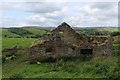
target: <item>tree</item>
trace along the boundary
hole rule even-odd
[[[120,32],[118,30],[117,32],[113,32],[112,31],[111,36],[115,36],[120,35]]]

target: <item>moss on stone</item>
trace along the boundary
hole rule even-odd
[[[36,46],[40,44],[42,44],[46,41],[44,39],[40,39],[35,41],[29,46],[31,47]]]

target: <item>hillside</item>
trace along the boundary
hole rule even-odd
[[[65,57],[57,59],[54,63],[54,59],[50,58],[46,59],[41,59],[41,62],[37,62],[33,60],[28,61],[29,59],[29,53],[25,50],[26,51],[22,50],[18,51],[15,53],[11,52],[7,52],[2,54],[2,75],[3,79],[9,78],[13,79],[14,78],[106,78],[110,79],[109,78],[118,80],[119,79],[116,79],[120,77],[118,73],[120,72],[119,70],[118,63],[118,59],[120,51],[119,49],[120,47],[120,40],[117,38],[120,36],[115,36],[114,39],[113,45],[112,56],[96,56],[84,58],[87,56],[80,56],[76,58],[73,57],[69,58]],[[32,26],[34,27],[29,27],[17,28],[17,31],[16,28],[3,28],[2,31],[2,38],[0,38],[2,41],[2,49],[6,48],[10,48],[14,46],[16,46],[19,48],[27,48],[33,41],[37,40],[35,37],[41,37],[48,32],[55,28],[56,27],[38,27]],[[118,31],[117,27],[96,27],[92,28],[88,27],[90,28],[74,28],[77,32],[82,33],[84,33],[90,35],[94,35],[96,34],[100,35],[101,33],[107,35],[111,33],[111,32]],[[22,37],[32,37],[34,38],[20,38]],[[15,37],[17,38],[12,38]],[[52,61],[53,59],[53,63]]]
[[[38,38],[44,36],[44,34],[45,34],[50,31],[56,28],[57,27],[44,27],[30,26],[32,27],[28,27],[16,28],[2,28],[2,37],[9,37],[7,38],[17,37],[15,38],[25,37]],[[111,32],[118,31],[118,27],[91,27],[81,28],[73,27],[73,29],[79,33],[84,33],[90,35],[109,35]]]

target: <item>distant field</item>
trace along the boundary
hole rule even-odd
[[[49,31],[50,31],[56,27],[38,27],[32,26],[34,27],[25,27],[19,28],[17,29],[21,29],[29,31],[29,32],[33,34],[25,35],[27,34],[21,35],[19,35],[15,33],[10,32],[9,29],[13,29],[11,28],[2,28],[2,36],[5,37],[24,37],[22,36],[27,37],[25,36],[30,37],[36,37],[37,35],[41,36],[48,32]]]
[[[101,31],[108,31],[113,32],[118,31],[118,27],[88,27],[86,28],[77,28],[80,29],[95,29]]]
[[[3,28],[2,31],[2,36],[7,35],[5,36],[14,37],[19,37],[21,36],[10,32],[9,32],[7,28]]]
[[[12,46],[24,47],[28,47],[31,43],[33,41],[37,39],[31,38],[3,38],[2,41],[2,46],[3,50],[5,48],[14,47]]]
[[[44,27],[30,26],[32,27],[28,27],[16,28],[18,29],[22,29],[27,31],[31,33],[32,34],[26,34],[20,35],[16,33],[12,32],[9,31],[12,29],[14,28],[2,28],[2,36],[5,37],[40,37],[47,33],[47,32],[51,31],[57,27]],[[103,33],[103,35],[109,35],[111,32],[118,31],[118,27],[91,27],[81,28],[71,27],[78,32],[81,32],[86,34],[91,35],[98,33],[100,34]],[[17,32],[21,32],[22,33],[21,31],[17,31]]]

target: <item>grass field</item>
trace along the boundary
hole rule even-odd
[[[101,31],[108,31],[113,32],[118,31],[118,27],[88,27],[86,28],[77,28],[80,29],[95,29]]]
[[[2,46],[3,50],[5,48],[14,47],[12,46],[24,47],[24,48],[29,46],[31,43],[32,42],[37,39],[31,38],[2,38]]]
[[[21,36],[10,32],[9,32],[7,28],[3,28],[2,31],[2,36],[5,35],[11,37],[19,37]]]
[[[9,29],[12,29],[10,28],[2,28],[2,36],[5,37],[21,37],[26,36],[30,37],[38,35],[42,35],[41,36],[45,34],[47,31],[52,31],[50,30],[54,29],[54,27],[50,28],[52,27],[39,27],[34,26],[30,27],[23,27],[22,29],[26,30],[32,33],[33,34],[27,35],[22,35],[24,36],[16,34],[9,31]],[[17,28],[20,29],[22,28]]]
[[[14,64],[15,65],[9,66],[10,67],[4,70],[3,68],[3,78],[15,77],[19,77],[22,76],[24,78],[105,78],[114,77],[118,76],[118,58],[116,57],[96,57],[94,58],[89,61],[83,62],[85,61],[79,61],[81,60],[77,59],[74,61],[66,61],[66,62],[61,60],[57,62],[53,63],[47,63],[35,64],[23,63],[22,61]],[[3,63],[3,67],[4,69],[4,65]]]

